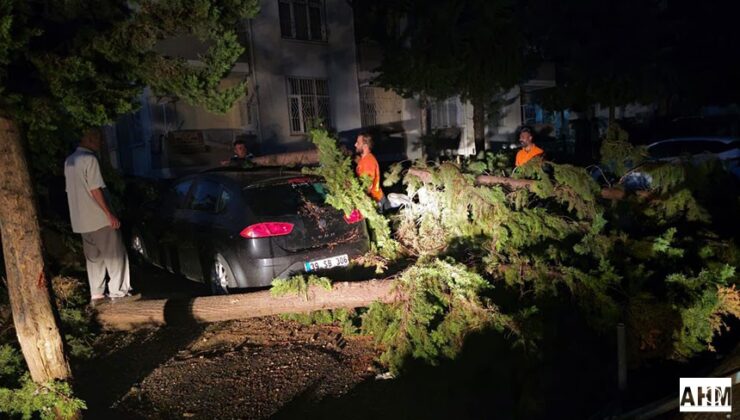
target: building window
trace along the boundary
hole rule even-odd
[[[436,102],[429,107],[430,113],[430,124],[431,128],[436,129],[455,127],[459,127],[460,125],[458,117],[458,111],[460,104],[458,97],[453,97],[445,100]]]
[[[248,129],[252,129],[256,127],[256,117],[257,107],[255,94],[250,96],[239,101],[238,105],[240,113],[241,124],[242,128]]]
[[[306,133],[312,127],[320,123],[325,127],[331,127],[328,87],[326,80],[318,79],[308,79],[289,77],[287,79],[288,101],[291,133],[296,134]]]
[[[377,125],[377,113],[376,103],[374,95],[376,88],[366,86],[360,88],[361,123],[363,127],[369,127]]]
[[[532,104],[525,104],[521,106],[522,125],[532,125],[538,123],[538,114],[538,110],[536,106]],[[539,115],[540,123],[542,118],[541,109]]]
[[[279,0],[279,14],[281,33],[283,38],[303,40],[320,41],[326,40],[326,33],[324,23],[322,0]]]

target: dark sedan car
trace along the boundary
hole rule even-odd
[[[347,216],[325,203],[325,187],[320,178],[278,169],[263,168],[250,170],[234,169],[218,169],[185,177],[175,182],[159,201],[146,207],[132,231],[131,244],[132,250],[146,261],[192,280],[209,283],[214,293],[223,293],[230,289],[269,286],[274,278],[283,278],[296,273],[320,271],[348,265],[350,259],[367,251],[369,242],[366,224],[361,214],[356,210]]]

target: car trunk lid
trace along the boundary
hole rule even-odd
[[[298,252],[336,245],[354,240],[362,233],[357,224],[351,224],[346,221],[343,214],[326,203],[326,190],[324,184],[319,179],[311,177],[297,177],[244,188],[245,200],[259,222],[285,222],[294,224],[291,234],[271,237],[273,244],[289,252]]]

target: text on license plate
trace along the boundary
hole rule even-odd
[[[348,255],[344,255],[336,256],[324,259],[307,262],[304,264],[306,272],[329,269],[337,267],[349,265],[349,260]]]

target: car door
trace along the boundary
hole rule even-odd
[[[228,240],[227,228],[229,219],[227,210],[231,195],[220,181],[208,178],[200,178],[194,187],[191,202],[187,237],[183,242],[183,258],[187,258],[187,263],[183,264],[187,277],[199,281],[205,281],[210,271],[215,254],[219,245],[225,245]]]
[[[171,188],[162,204],[157,220],[156,233],[159,246],[159,253],[162,257],[162,266],[173,273],[179,274],[183,274],[182,263],[182,254],[180,245],[184,238],[184,231],[187,226],[187,216],[189,204],[192,199],[192,192],[194,181],[192,177],[178,182]]]

